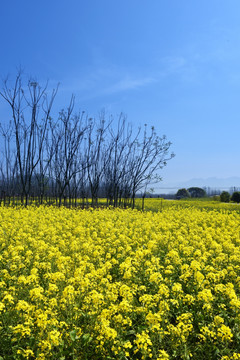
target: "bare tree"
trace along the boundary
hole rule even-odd
[[[112,127],[108,129],[111,137],[110,144],[110,150],[109,152],[110,160],[107,167],[105,169],[105,179],[104,181],[106,189],[106,194],[111,204],[113,203],[114,207],[120,205],[123,194],[123,186],[124,178],[129,170],[127,167],[128,159],[130,157],[131,147],[131,143],[132,129],[130,125],[126,125],[126,116],[121,113],[119,117],[117,127],[115,131]]]
[[[71,182],[74,177],[75,176],[82,171],[82,166],[80,166],[81,158],[79,150],[87,127],[86,123],[83,125],[84,112],[73,116],[74,102],[74,97],[72,97],[69,106],[66,111],[62,110],[59,115],[58,122],[52,123],[51,121],[51,133],[52,145],[54,154],[51,160],[51,174],[57,186],[56,195],[59,200],[59,207],[62,202],[62,198],[66,199],[71,193]]]
[[[23,203],[25,197],[25,204],[28,205],[28,199],[31,188],[31,182],[34,170],[40,161],[43,149],[43,145],[52,107],[57,91],[57,89],[52,91],[49,102],[46,91],[47,89],[47,83],[43,88],[34,80],[29,80],[26,88],[22,84],[22,71],[20,70],[17,75],[13,87],[10,87],[8,79],[5,80],[3,88],[0,94],[8,103],[11,109],[14,129],[15,141],[15,145],[17,164],[21,185],[21,198]],[[39,136],[37,138],[37,132]]]
[[[104,111],[100,113],[99,120],[88,119],[84,112],[73,114],[75,99],[73,95],[67,109],[60,111],[58,119],[54,120],[51,116],[52,107],[58,88],[47,97],[47,83],[43,88],[32,78],[26,85],[22,85],[22,72],[19,70],[12,88],[7,78],[0,93],[11,108],[12,121],[5,126],[0,126],[0,135],[3,139],[1,152],[3,156],[0,160],[0,177],[1,195],[6,201],[6,195],[10,198],[20,192],[21,200],[27,206],[30,195],[38,196],[41,204],[45,194],[52,198],[55,197],[59,206],[68,199],[70,206],[73,201],[77,207],[77,199],[81,197],[83,206],[89,195],[91,195],[93,206],[97,205],[99,195],[106,196],[110,204],[116,206],[129,204],[129,198],[134,209],[136,193],[142,191],[143,204],[149,186],[161,180],[159,172],[174,155],[169,153],[171,143],[167,141],[165,136],[159,137],[152,126],[150,134],[148,134],[146,125],[142,134],[139,128],[134,134],[131,126],[126,121],[126,116],[121,113],[116,124],[111,116],[107,121]]]
[[[104,172],[110,159],[110,155],[111,149],[109,144],[106,138],[107,131],[112,121],[106,122],[105,117],[105,113],[101,112],[99,119],[99,123],[94,122],[93,119],[90,119],[89,123],[87,145],[87,154],[86,162],[87,160],[88,179],[91,193],[92,201],[92,205],[95,206],[98,201],[98,194]]]
[[[51,129],[50,125],[52,122],[52,118],[49,118],[49,123],[45,132],[45,136],[43,144],[42,150],[38,164],[34,171],[34,182],[36,186],[35,192],[39,199],[39,203],[42,204],[44,196],[47,196],[47,189],[49,193],[50,180],[51,182],[50,175],[50,165],[54,154],[54,150],[53,143],[51,140]],[[37,138],[39,143],[42,136],[43,129],[41,127],[37,129]]]
[[[16,190],[17,184],[16,172],[17,170],[16,157],[14,152],[12,148],[13,126],[11,121],[6,125],[4,126],[0,124],[0,134],[3,139],[3,148],[1,152],[2,154],[0,163],[1,183],[0,181],[1,196],[6,204],[6,197],[9,197],[9,203],[12,196],[14,202],[14,191]]]
[[[157,172],[167,165],[167,161],[174,157],[173,153],[169,154],[171,143],[167,141],[165,136],[161,137],[157,136],[154,127],[151,128],[151,132],[149,136],[147,134],[147,126],[145,125],[142,142],[135,141],[131,151],[131,159],[129,164],[131,171],[131,183],[132,203],[132,207],[135,208],[135,199],[137,191],[147,187],[151,182],[159,182],[161,179]]]

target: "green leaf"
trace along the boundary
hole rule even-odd
[[[76,330],[72,330],[70,333],[70,337],[72,341],[75,341],[77,337],[76,332]]]
[[[90,343],[92,340],[92,338],[88,332],[86,335],[85,333],[82,337],[82,338],[85,344],[86,343]]]

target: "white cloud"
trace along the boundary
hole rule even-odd
[[[132,91],[140,89],[162,81],[162,79],[175,73],[183,75],[188,67],[185,58],[180,56],[170,57],[160,58],[160,63],[154,65],[151,69],[147,68],[137,69],[122,68],[112,64],[96,67],[88,68],[85,73],[82,68],[77,75],[73,77],[71,76],[63,81],[59,90],[61,93],[68,92],[80,94],[82,99],[90,99],[102,96],[114,94],[132,90]]]
[[[140,78],[136,77],[136,78],[127,76],[119,80],[112,85],[108,87],[104,90],[104,93],[114,93],[129,90],[134,90],[148,85],[156,82],[158,80],[152,77],[144,77]]]

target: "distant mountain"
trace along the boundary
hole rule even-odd
[[[179,183],[185,186],[184,187],[198,186],[199,187],[214,187],[218,188],[225,187],[240,187],[240,177],[219,178],[218,178],[216,177],[210,177],[205,179],[201,178],[195,178],[185,182]]]
[[[194,178],[187,181],[179,182],[174,182],[168,183],[165,181],[161,182],[158,187],[155,188],[155,193],[172,193],[178,191],[176,190],[181,188],[198,187],[209,187],[213,189],[223,190],[227,190],[231,188],[235,187],[240,189],[240,177],[235,176],[237,177],[219,178],[215,177],[203,178]]]

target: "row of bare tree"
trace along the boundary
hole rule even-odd
[[[4,82],[0,95],[8,104],[11,111],[11,119],[0,126],[1,155],[0,160],[0,192],[1,200],[20,198],[23,204],[28,205],[30,197],[37,197],[41,204],[45,198],[54,200],[59,206],[63,203],[76,206],[81,198],[84,205],[84,199],[91,198],[93,206],[97,205],[99,196],[107,198],[108,203],[116,206],[130,204],[134,208],[136,194],[141,191],[144,199],[149,184],[159,181],[159,171],[173,155],[169,151],[171,143],[167,141],[165,136],[159,137],[152,126],[149,132],[146,124],[142,132],[139,128],[135,133],[122,113],[116,122],[112,117],[107,119],[104,111],[100,114],[98,119],[89,118],[85,112],[74,113],[74,97],[72,97],[69,105],[66,110],[61,110],[56,120],[52,116],[52,108],[58,89],[52,91],[50,95],[47,91],[47,85],[42,87],[35,81],[30,81],[24,86],[22,79],[22,73],[18,72],[13,85],[9,85],[8,79]]]

